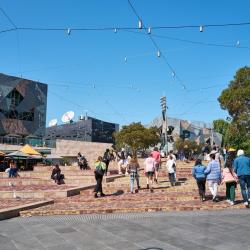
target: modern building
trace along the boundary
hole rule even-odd
[[[78,121],[64,124],[60,125],[53,126],[46,128],[45,140],[49,140],[62,139],[67,140],[86,141],[93,142],[112,143],[114,142],[113,133],[119,130],[119,125],[114,123],[107,122],[90,117],[84,117],[84,119],[79,119]]]
[[[6,75],[0,73],[0,137],[8,140],[14,137],[22,139],[27,138],[41,138],[45,135],[46,121],[47,95],[47,85],[42,83],[17,77]]]
[[[197,142],[199,144],[204,144],[205,142],[212,143],[212,142],[216,144],[217,145],[221,145],[222,137],[222,135],[214,131],[213,130],[211,124],[203,123],[205,122],[190,121],[174,118],[169,118],[171,117],[167,118],[168,136],[168,143],[169,149],[172,149],[173,143],[176,139],[180,138],[193,140]],[[161,129],[163,122],[163,118],[161,117],[157,117],[146,127],[155,126]]]

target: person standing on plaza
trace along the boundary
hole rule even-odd
[[[206,183],[206,179],[205,170],[206,168],[202,163],[201,159],[197,159],[195,163],[195,165],[192,170],[192,174],[193,176],[196,180],[199,192],[200,199],[201,201],[205,201]]]
[[[208,186],[209,184],[209,189],[211,193],[213,198],[211,199],[215,202],[217,202],[219,201],[217,196],[218,188],[219,183],[220,185],[221,179],[221,173],[220,166],[219,162],[215,160],[215,154],[210,154],[210,158],[211,160],[208,165],[205,171],[204,172],[207,176]]]
[[[140,167],[136,158],[135,159],[134,157],[130,159],[130,162],[127,166],[127,170],[130,177],[130,191],[132,194],[135,193],[134,190],[134,180],[138,181],[137,182],[137,187],[139,191],[139,180],[138,176]]]
[[[166,163],[166,167],[168,172],[169,180],[171,184],[171,186],[174,186],[176,182],[175,173],[176,168],[176,164],[174,159],[172,155],[169,155],[168,159]]]
[[[122,174],[122,167],[124,167],[126,163],[125,149],[123,148],[122,148],[120,153],[117,154],[117,155],[119,159],[118,164],[118,168],[119,174]]]
[[[108,149],[107,148],[103,156],[103,162],[106,164],[105,175],[107,175],[108,169],[109,164],[111,160],[110,150]]]
[[[155,170],[156,161],[155,160],[150,153],[149,155],[145,160],[144,164],[145,168],[145,171],[144,171],[147,178],[147,189],[151,188],[150,189],[150,191],[153,192],[153,178]]]
[[[95,168],[94,173],[95,173],[96,185],[94,192],[95,192],[94,197],[97,198],[98,196],[98,194],[99,192],[101,197],[105,196],[104,192],[103,194],[102,183],[103,177],[106,169],[106,165],[103,161],[103,158],[100,156],[99,156],[94,165]]]
[[[238,150],[237,153],[237,158],[233,161],[234,170],[237,175],[238,176],[241,189],[241,191],[245,206],[248,208],[249,208],[250,196],[250,158],[244,155],[244,151],[242,150]]]
[[[237,185],[238,178],[233,169],[232,163],[231,161],[227,161],[225,165],[225,167],[222,172],[222,183],[225,183],[226,185],[226,195],[227,201],[230,205],[234,205],[235,199],[235,189]]]
[[[155,164],[155,181],[157,184],[158,180],[158,174],[161,163],[161,155],[157,147],[154,147],[154,149],[151,153],[152,157],[154,158],[156,163]]]

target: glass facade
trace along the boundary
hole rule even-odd
[[[55,126],[50,127],[46,129],[46,133],[45,140],[64,139],[69,140],[88,141],[95,142],[112,143],[114,142],[113,133],[119,130],[118,124],[102,121],[94,118],[88,117],[88,120],[81,120],[72,123]]]

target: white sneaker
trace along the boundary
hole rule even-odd
[[[228,199],[225,201],[230,204],[232,202]]]
[[[244,202],[244,205],[248,206],[248,202]]]
[[[230,201],[230,205],[234,205],[235,204],[234,201]]]

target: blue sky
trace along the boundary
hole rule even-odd
[[[154,37],[160,48],[186,87],[185,91],[171,74],[162,57],[156,57],[157,51],[147,35],[143,35],[143,31],[132,33],[118,30],[117,34],[112,31],[72,31],[69,37],[66,31],[17,31],[0,34],[0,72],[23,77],[47,83],[49,88],[48,95],[47,123],[53,118],[60,120],[63,113],[70,110],[74,110],[77,116],[84,113],[88,110],[89,115],[109,121],[125,124],[135,121],[147,123],[160,114],[160,98],[164,93],[168,99],[168,116],[191,120],[210,122],[216,118],[227,118],[227,113],[221,110],[217,100],[220,93],[226,87],[238,68],[249,65],[250,49],[206,46],[167,39],[166,37],[176,38],[215,44],[234,45],[240,40],[240,46],[250,47],[250,26],[216,28],[208,27],[201,33],[198,28],[184,29],[152,30],[152,34],[156,35],[165,36],[165,38]],[[127,0],[77,0],[73,1],[57,0],[17,0],[0,0],[0,5],[18,27],[72,28],[95,27],[137,27],[138,19],[129,6]],[[200,1],[196,0],[185,1],[149,0],[131,0],[146,26],[165,26],[215,24],[249,22],[250,18],[249,14],[250,2],[246,0],[231,1],[225,0]],[[0,30],[13,28],[7,19],[0,13]]]

